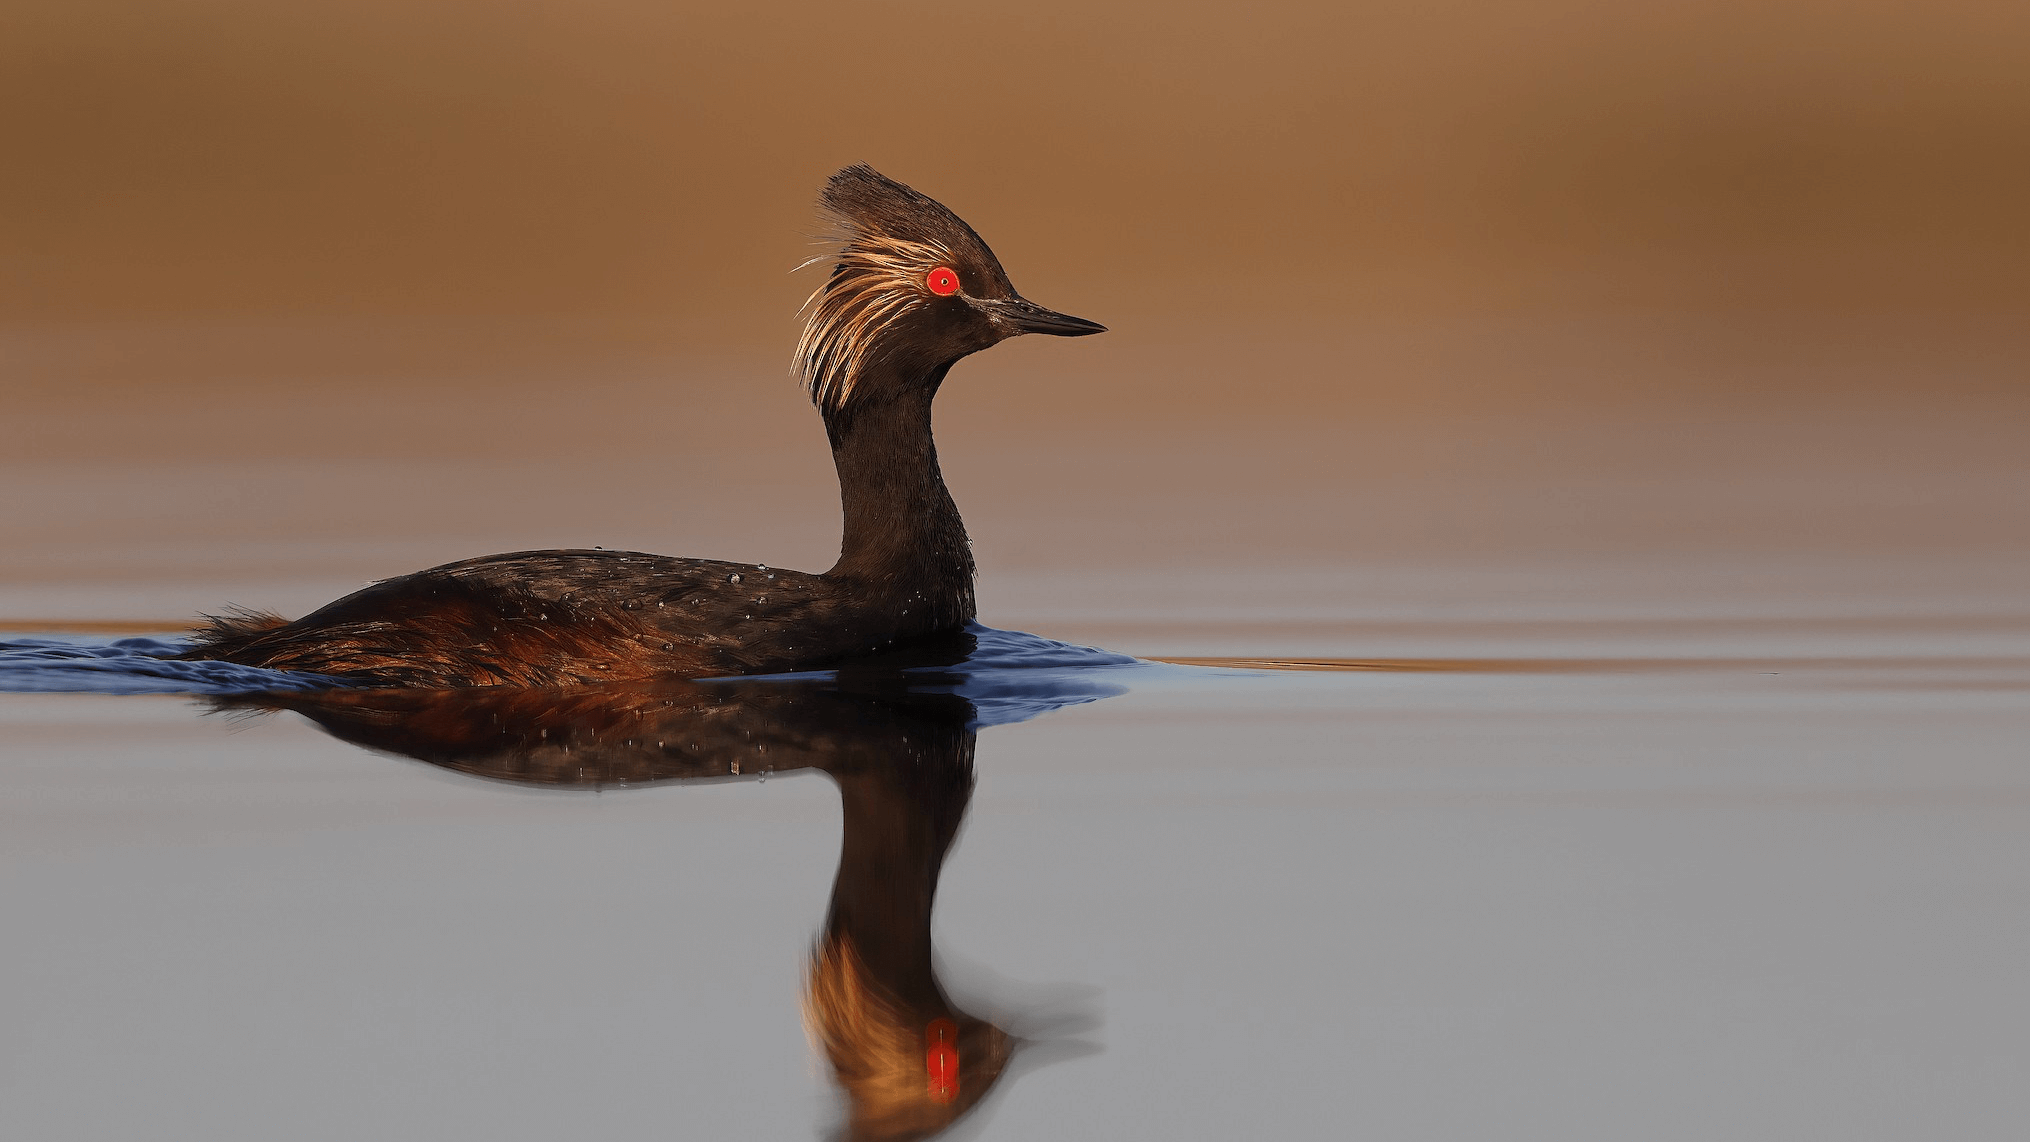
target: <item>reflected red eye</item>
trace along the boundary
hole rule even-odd
[[[939,266],[929,271],[925,279],[927,287],[936,295],[947,296],[957,293],[961,287],[957,274],[949,267]]]
[[[960,1061],[956,1043],[957,1029],[955,1022],[945,1017],[931,1020],[926,1029],[926,1052],[927,1092],[934,1103],[950,1103],[958,1095]]]

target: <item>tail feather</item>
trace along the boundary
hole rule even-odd
[[[231,606],[225,614],[202,614],[203,623],[191,632],[193,648],[180,657],[197,658],[224,658],[268,633],[288,625],[288,620],[269,612]]]

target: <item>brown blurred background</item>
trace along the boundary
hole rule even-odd
[[[1043,615],[1089,589],[1057,587],[1091,568],[1600,567],[1728,559],[2004,581],[2030,546],[2030,380],[2030,6],[1958,2],[1169,4],[925,3],[741,6],[589,2],[15,0],[0,11],[0,371],[7,418],[0,617],[172,616],[232,598],[299,611],[335,587],[489,549],[602,544],[823,567],[834,549],[836,503],[818,426],[786,375],[819,183],[838,165],[863,160],[945,201],[983,232],[1029,297],[1114,327],[1089,342],[1026,339],[961,366],[939,408],[948,473],[1004,600]]]

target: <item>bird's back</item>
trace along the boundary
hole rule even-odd
[[[619,679],[747,673],[793,669],[854,648],[794,645],[800,631],[852,632],[838,584],[822,576],[755,565],[594,549],[519,552],[461,561],[373,584],[293,622],[253,614],[214,619],[187,656],[323,674],[383,685],[442,687],[485,685],[547,686]]]

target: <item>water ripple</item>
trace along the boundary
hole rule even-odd
[[[229,694],[329,688],[340,683],[321,675],[283,672],[219,661],[180,661],[173,658],[189,646],[181,640],[140,637],[107,640],[59,640],[36,638],[17,638],[0,641],[0,692],[83,692],[107,694],[174,693]]]
[[[1121,669],[1153,665],[1131,656],[975,624],[961,634],[843,666],[843,672],[863,678],[871,674],[898,676],[908,691],[957,694],[972,701],[979,714],[976,725],[1006,724],[1066,706],[1098,700],[1126,690],[1116,681]],[[220,661],[181,661],[174,658],[190,644],[174,638],[136,637],[98,639],[77,635],[65,640],[25,637],[0,640],[0,692],[76,692],[106,694],[182,693],[219,695],[328,689],[345,683],[322,675],[271,670]],[[841,669],[759,677],[844,683]]]

